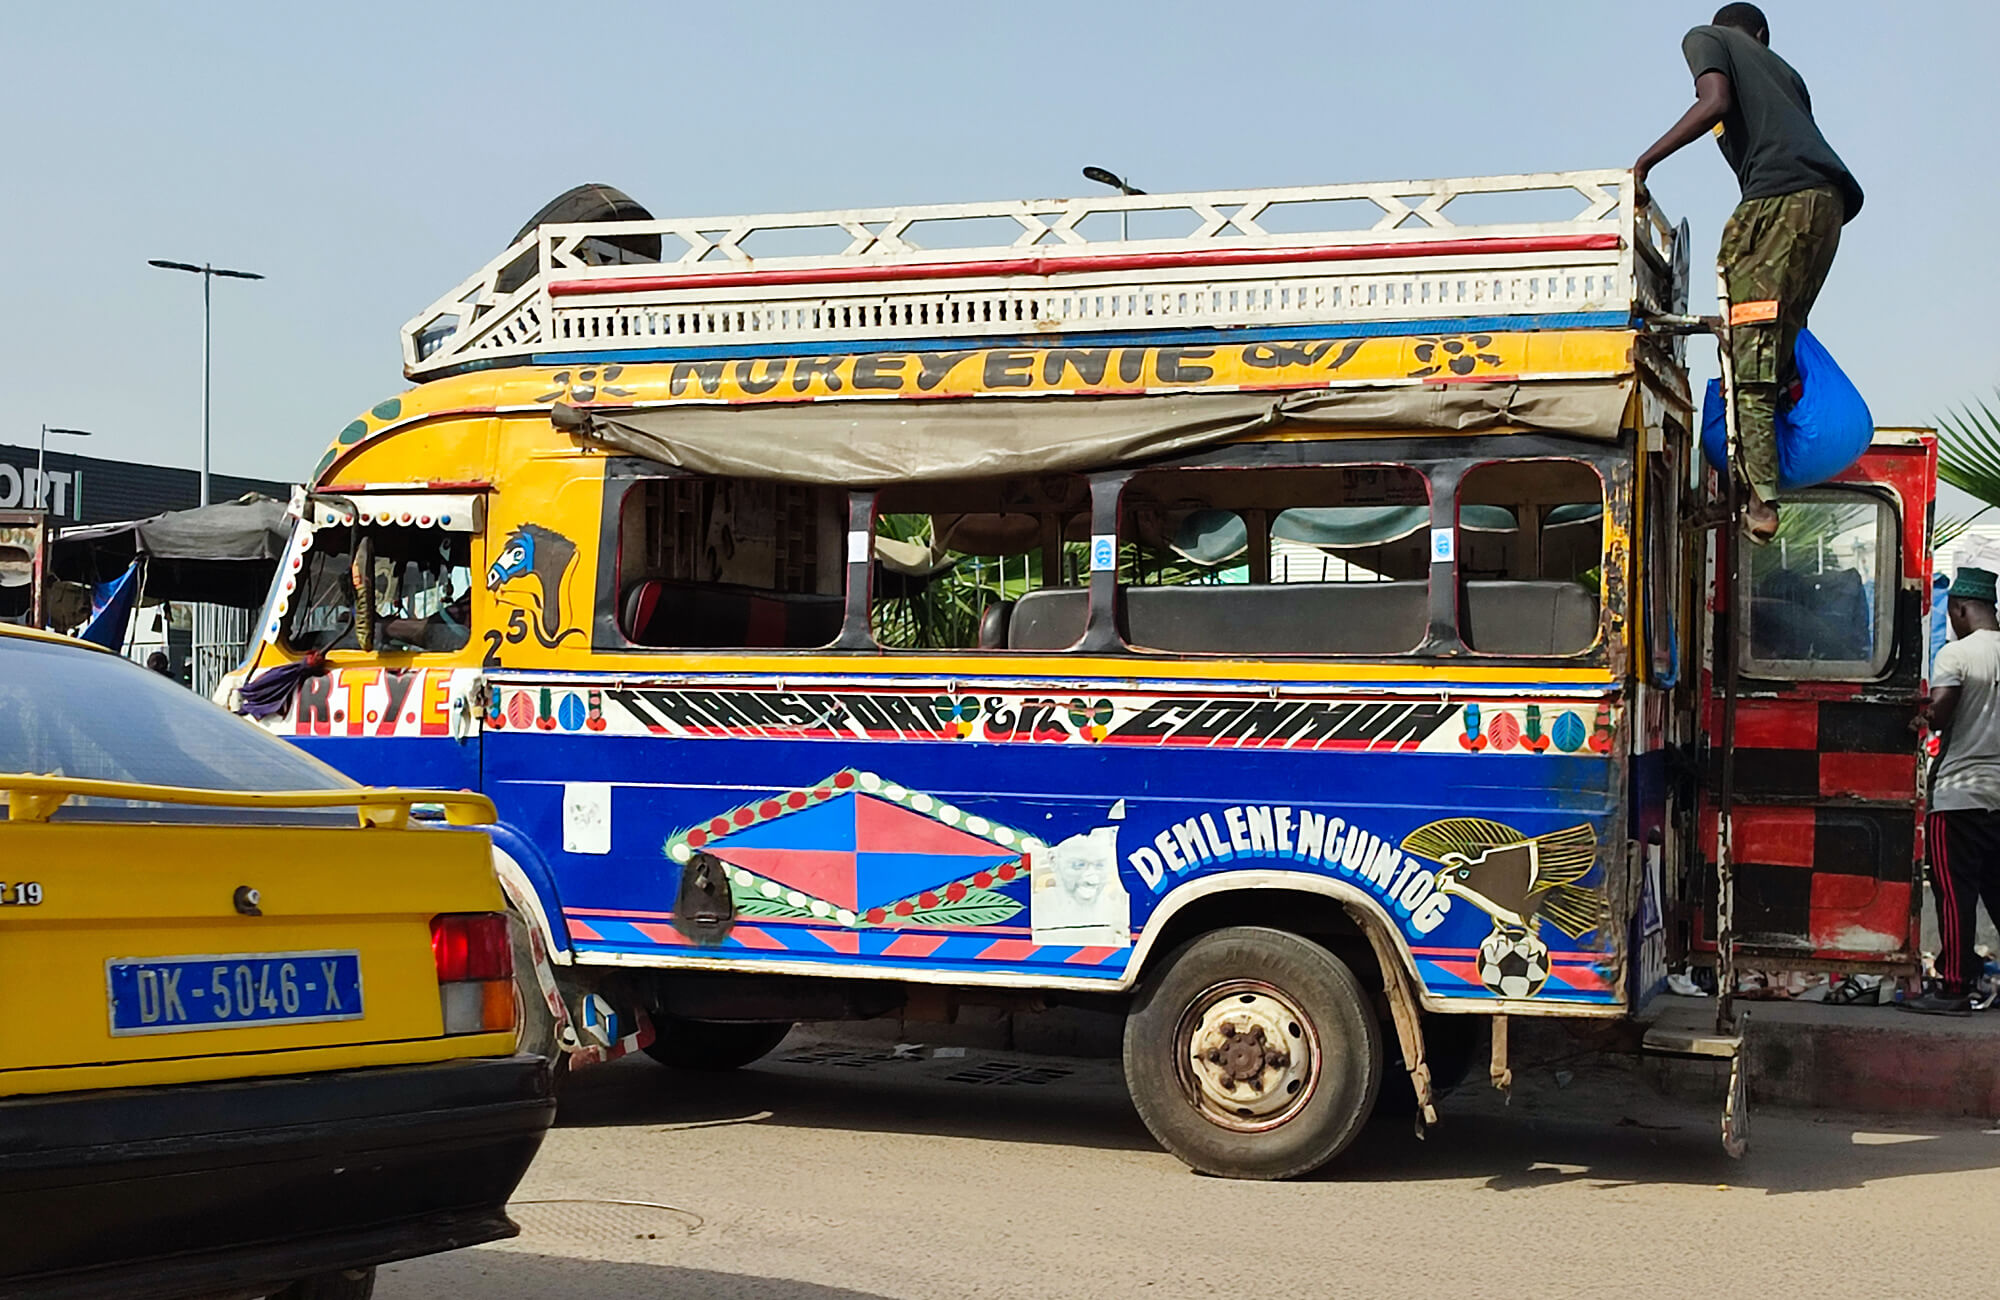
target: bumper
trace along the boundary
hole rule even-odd
[[[96,1296],[169,1297],[200,1293],[255,1293],[313,1273],[371,1265],[512,1236],[517,1231],[503,1209],[542,1141],[556,1109],[544,1060],[516,1057],[163,1088],[109,1090],[0,1100],[0,1294],[39,1297]]]

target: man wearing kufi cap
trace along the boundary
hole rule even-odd
[[[1970,995],[1982,966],[1974,951],[1976,904],[1983,898],[1989,915],[2000,924],[2000,619],[1996,619],[1996,573],[1984,567],[1961,566],[1948,592],[1947,614],[1956,638],[1937,652],[1931,673],[1930,724],[1942,737],[1942,754],[1933,768],[1926,841],[1940,934],[1935,983],[1919,997],[1902,1003],[1906,1009],[1936,1014],[1963,1014],[1970,1009]]]

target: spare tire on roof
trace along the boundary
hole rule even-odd
[[[653,214],[617,188],[598,183],[587,183],[573,187],[548,202],[525,223],[510,242],[517,242],[545,224],[572,224],[650,220]],[[607,237],[602,241],[624,251],[639,260],[658,261],[662,244],[658,234],[626,234]],[[531,254],[516,260],[501,272],[496,287],[501,294],[512,293],[533,277],[538,262]]]

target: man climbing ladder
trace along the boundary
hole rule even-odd
[[[1635,179],[1642,188],[1651,168],[1706,132],[1714,131],[1741,187],[1741,201],[1724,230],[1718,259],[1730,301],[1729,327],[1737,439],[1732,455],[1737,474],[1750,491],[1743,522],[1752,540],[1767,541],[1778,530],[1776,416],[1797,397],[1793,347],[1832,264],[1842,228],[1862,207],[1863,192],[1814,123],[1808,91],[1799,73],[1769,48],[1769,24],[1753,4],[1731,2],[1717,11],[1711,25],[1693,28],[1683,39],[1683,51],[1696,84],[1696,102],[1634,165]]]

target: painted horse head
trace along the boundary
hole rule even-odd
[[[561,631],[562,616],[560,599],[562,580],[575,560],[576,548],[571,541],[557,532],[532,523],[523,523],[510,533],[486,575],[486,584],[490,590],[497,590],[523,578],[532,579],[538,589],[533,594],[537,601],[544,639],[556,637]]]

